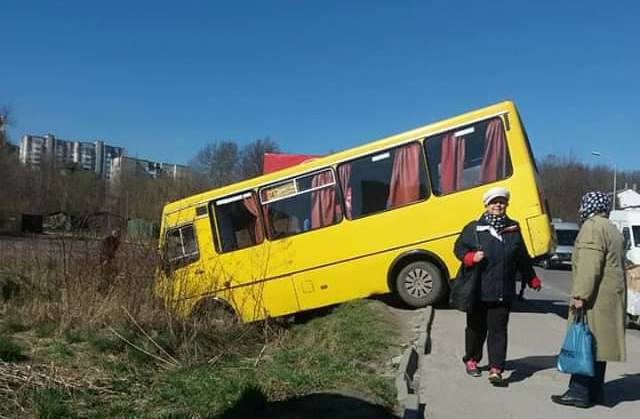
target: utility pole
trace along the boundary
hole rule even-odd
[[[615,161],[611,162],[609,162],[613,164],[613,187],[612,204],[612,208],[614,211],[616,207],[616,203],[617,181],[617,167]],[[609,159],[608,159],[599,152],[597,151],[592,151],[591,154],[597,157],[602,157],[609,161]]]

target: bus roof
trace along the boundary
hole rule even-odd
[[[164,215],[171,213],[193,206],[203,204],[216,198],[248,190],[305,173],[309,173],[377,150],[437,134],[441,132],[450,130],[459,125],[465,125],[476,120],[480,120],[510,112],[517,113],[515,105],[512,101],[504,101],[493,105],[439,121],[388,137],[357,146],[271,173],[210,190],[181,199],[166,204],[163,210]],[[512,124],[516,122],[518,118],[513,118]]]

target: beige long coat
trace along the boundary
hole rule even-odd
[[[571,296],[586,301],[586,310],[587,320],[595,340],[595,352],[597,361],[624,361],[626,356],[625,339],[626,291],[624,267],[624,240],[622,235],[605,216],[595,215],[586,220],[581,227],[575,243],[572,259],[573,283]]]

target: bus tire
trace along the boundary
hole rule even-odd
[[[213,325],[231,324],[235,323],[239,320],[235,311],[229,304],[222,300],[214,298],[204,298],[197,303],[191,313],[191,318],[198,323]]]
[[[421,260],[409,263],[401,269],[395,280],[396,291],[400,299],[406,304],[411,307],[417,308],[422,307],[436,303],[443,296],[445,289],[445,284],[440,270],[431,262]]]

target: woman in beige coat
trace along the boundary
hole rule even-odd
[[[594,339],[595,377],[572,374],[567,392],[562,395],[555,395],[550,398],[556,403],[584,408],[603,403],[606,361],[625,361],[625,323],[626,289],[624,270],[624,240],[618,229],[607,219],[610,209],[610,198],[603,192],[590,192],[583,196],[579,213],[583,223],[575,243],[572,259],[573,283],[571,294],[569,323],[575,309],[583,309]]]

